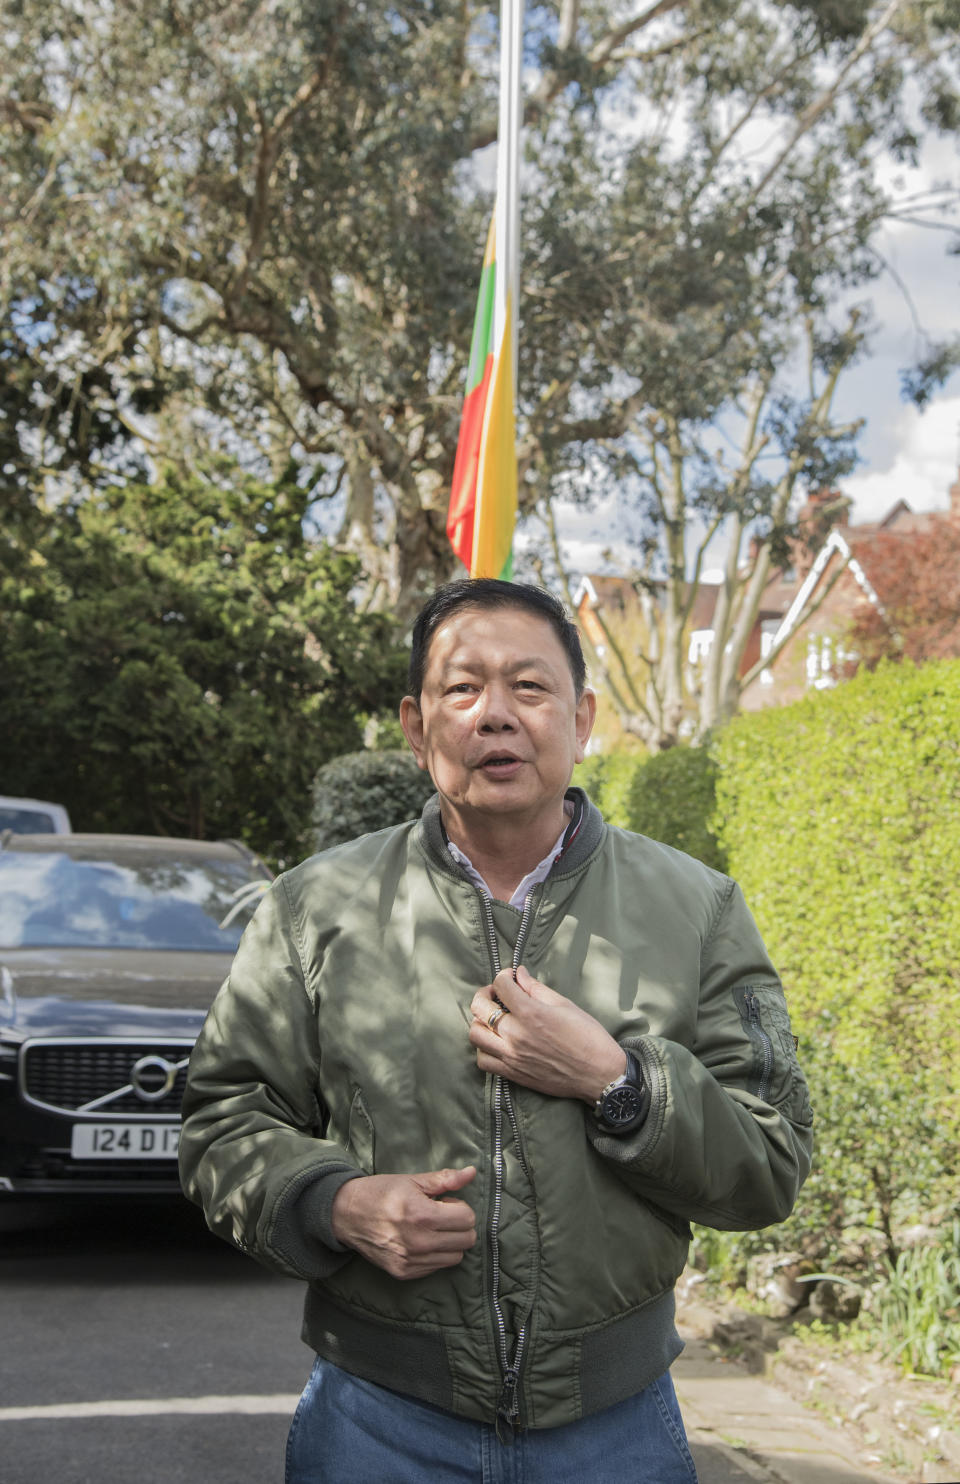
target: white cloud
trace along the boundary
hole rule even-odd
[[[899,499],[905,499],[914,510],[946,509],[950,485],[957,479],[960,426],[960,395],[945,395],[931,402],[922,413],[910,404],[893,404],[889,409],[889,455],[883,462],[843,481],[843,492],[853,500],[852,521],[856,523],[880,519]]]

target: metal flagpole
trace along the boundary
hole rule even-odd
[[[494,306],[494,343],[503,345],[502,337],[508,325],[511,343],[509,347],[513,370],[513,386],[517,386],[518,306],[519,296],[520,138],[522,122],[522,78],[523,0],[501,0],[500,21],[500,73],[496,205],[497,265]],[[508,318],[508,301],[512,312]]]
[[[494,286],[492,323],[492,378],[487,391],[479,447],[470,570],[472,577],[508,575],[512,572],[512,542],[517,513],[516,404],[519,268],[519,189],[523,0],[501,0],[501,38],[496,202],[494,213]]]

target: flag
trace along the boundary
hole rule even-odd
[[[447,533],[453,549],[473,577],[510,577],[512,573],[512,543],[517,510],[517,476],[515,406],[517,323],[519,192],[518,188],[521,87],[522,0],[503,0],[501,11],[501,65],[496,204],[487,239],[469,359],[466,389],[447,520]]]
[[[472,336],[464,402],[447,521],[447,533],[454,550],[472,576],[509,577],[512,565],[512,542],[517,500],[513,369],[509,343],[496,345],[494,314],[496,259],[496,215],[489,229]],[[511,316],[508,310],[504,328],[509,333]]]

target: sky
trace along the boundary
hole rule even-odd
[[[910,304],[892,275],[886,272],[872,287],[871,296],[878,325],[867,360],[850,371],[838,390],[837,409],[841,416],[864,416],[867,422],[860,440],[861,463],[845,483],[845,492],[854,500],[852,522],[878,519],[901,497],[917,510],[947,508],[949,486],[957,479],[960,462],[960,374],[956,374],[922,411],[901,399],[900,372],[923,353],[924,333],[937,340],[960,332],[960,257],[947,255],[953,234],[898,221],[884,228],[880,248],[910,295]],[[918,180],[929,185],[940,179],[960,183],[960,161],[952,141],[928,139]]]
[[[839,385],[834,406],[838,421],[865,419],[858,441],[859,463],[842,484],[842,492],[852,499],[852,524],[878,520],[901,498],[917,511],[947,509],[949,486],[957,479],[960,466],[960,371],[920,410],[901,396],[901,372],[917,361],[932,341],[960,334],[960,257],[947,254],[950,241],[960,239],[960,215],[938,216],[953,230],[940,230],[900,221],[888,223],[878,238],[878,248],[891,268],[853,297],[871,300],[875,327],[864,359],[846,372]],[[620,522],[614,497],[589,514],[570,505],[561,510],[560,528],[569,568],[578,576],[585,573],[623,570],[623,563],[605,558]],[[890,167],[885,181],[900,198],[945,182],[960,190],[960,155],[953,140],[926,139],[917,170]],[[713,576],[724,555],[722,538],[708,550],[708,573]],[[518,549],[541,535],[531,530]]]

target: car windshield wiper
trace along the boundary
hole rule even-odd
[[[227,928],[239,914],[247,910],[251,910],[259,898],[269,889],[271,882],[267,880],[257,880],[246,882],[231,893],[229,899],[233,904],[225,916],[218,924],[218,928],[222,930]]]

